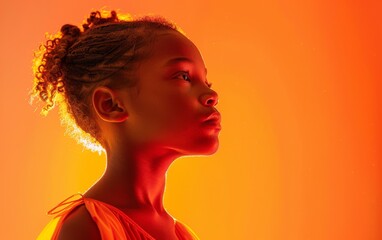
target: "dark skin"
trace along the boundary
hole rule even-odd
[[[62,226],[61,230],[58,237],[59,240],[73,239],[74,240],[102,240],[97,226],[86,209],[87,208],[83,205],[74,210],[70,213]]]
[[[168,31],[157,38],[152,47],[152,52],[149,58],[142,61],[137,72],[138,82],[135,87],[114,90],[104,87],[99,87],[93,92],[92,99],[96,117],[105,141],[105,148],[107,155],[107,168],[102,178],[83,195],[117,207],[133,220],[155,239],[160,240],[176,240],[174,219],[166,210],[163,205],[163,198],[167,171],[172,162],[179,157],[189,155],[207,155],[212,154],[218,149],[218,134],[220,130],[220,116],[215,108],[218,98],[217,93],[211,89],[206,79],[206,70],[202,57],[194,44],[180,33],[173,31]],[[98,228],[84,206],[80,206],[68,216],[59,235],[59,240],[94,239],[100,239]],[[214,121],[206,121],[213,112],[216,117]]]

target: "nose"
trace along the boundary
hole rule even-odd
[[[205,93],[200,96],[200,101],[204,106],[211,107],[215,106],[218,102],[218,95],[214,90],[210,89],[209,90],[209,91]]]

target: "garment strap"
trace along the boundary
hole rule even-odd
[[[62,213],[66,210],[73,207],[73,205],[77,205],[79,203],[83,202],[83,195],[80,193],[76,193],[67,198],[61,202],[56,206],[47,212],[49,216],[50,215],[54,215]]]

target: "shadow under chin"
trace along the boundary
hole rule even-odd
[[[207,156],[212,155],[218,151],[219,147],[219,141],[216,137],[216,139],[212,141],[203,141],[199,142],[195,148],[186,155],[198,155]]]

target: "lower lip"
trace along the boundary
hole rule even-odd
[[[203,122],[203,126],[204,126],[216,129],[217,130],[221,130],[221,126],[220,123],[217,122],[217,121],[209,120],[211,121],[207,121]]]

